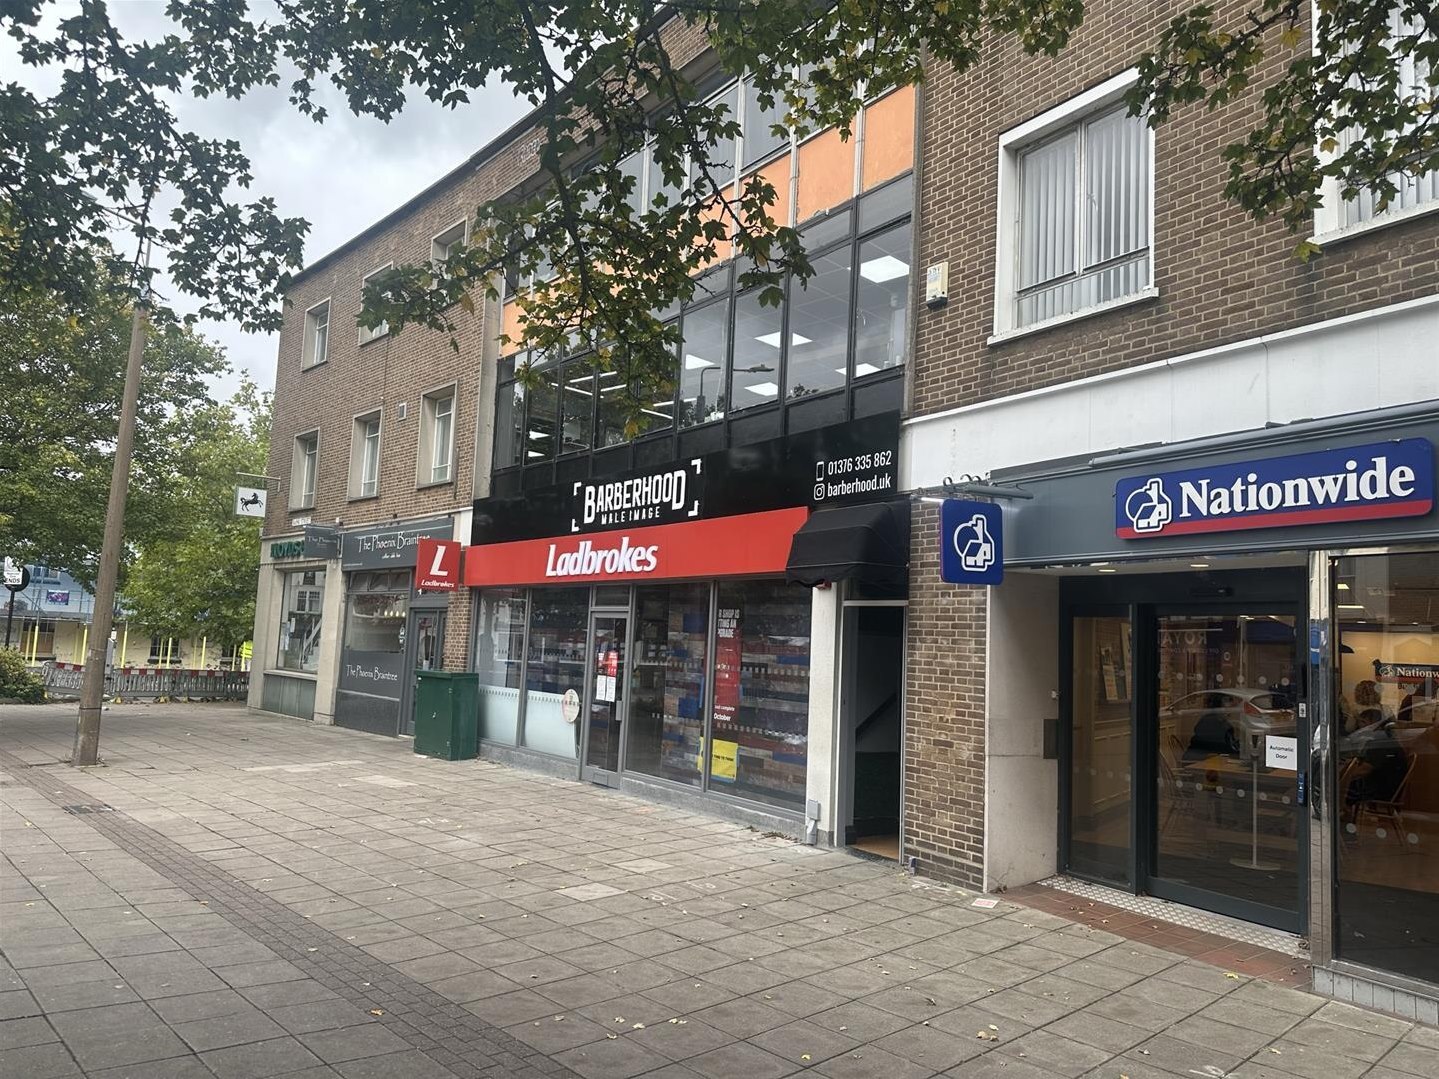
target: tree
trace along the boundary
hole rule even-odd
[[[0,371],[4,371],[4,392],[0,400],[0,548],[16,559],[41,561],[68,571],[89,588],[94,586],[130,328],[129,300],[102,260],[91,259],[90,290],[84,295],[31,288],[0,291]],[[176,533],[175,492],[187,481],[187,460],[203,433],[191,420],[213,406],[208,389],[228,367],[219,349],[172,319],[153,323],[148,332],[147,359],[140,395],[139,428],[127,508],[130,553]]]
[[[241,0],[198,0],[170,5],[176,29],[158,42],[125,43],[99,0],[80,0],[80,14],[41,30],[47,0],[9,0],[0,17],[28,65],[63,70],[60,93],[45,99],[13,84],[0,89],[0,144],[10,148],[0,186],[0,283],[19,277],[66,284],[70,253],[124,214],[171,249],[171,273],[180,286],[254,325],[274,325],[276,279],[293,263],[303,225],[281,220],[263,198],[245,208],[224,200],[226,182],[248,180],[247,163],[235,144],[203,142],[176,127],[165,96],[179,92],[237,95],[287,78],[295,107],[321,120],[316,87],[329,81],[355,112],[390,120],[413,92],[453,106],[489,82],[501,81],[534,105],[547,188],[530,199],[478,206],[472,242],[439,266],[397,266],[367,287],[362,323],[419,324],[453,333],[452,307],[473,308],[473,290],[493,291],[498,273],[554,265],[559,275],[524,298],[523,345],[543,351],[593,345],[597,364],[629,375],[631,420],[670,376],[673,334],[654,314],[694,296],[696,268],[732,239],[745,268],[740,280],[777,304],[784,274],[811,272],[798,236],[772,219],[775,191],[758,176],[727,190],[709,148],[738,134],[736,120],[721,103],[705,102],[685,72],[688,55],[702,34],[730,73],[748,73],[760,105],[803,128],[836,125],[847,133],[863,84],[871,93],[922,79],[926,67],[970,68],[993,37],[1016,39],[1030,54],[1056,54],[1086,18],[1082,0],[816,0],[812,3],[718,0],[273,0],[274,19],[257,18]],[[1232,168],[1226,193],[1246,213],[1305,229],[1325,180],[1393,197],[1396,177],[1439,168],[1439,19],[1431,0],[1250,0],[1249,4],[1174,6],[1175,16],[1144,58],[1131,106],[1160,124],[1179,107],[1220,106],[1242,94],[1262,93],[1264,117],[1223,152]],[[647,141],[670,192],[647,207],[635,205],[632,157]],[[185,196],[172,223],[157,231],[146,194],[159,179]],[[1312,50],[1303,45],[1313,3]]]
[[[256,520],[234,515],[235,473],[263,474],[267,460],[271,397],[247,379],[229,403],[201,407],[189,417],[189,444],[182,448],[183,476],[171,496],[177,527],[143,545],[128,576],[121,602],[133,621],[154,633],[175,637],[204,636],[215,646],[238,644],[249,639],[253,628],[259,558]]]

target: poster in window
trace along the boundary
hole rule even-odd
[[[731,723],[735,721],[739,702],[742,652],[741,627],[741,612],[739,608],[720,608],[717,613],[715,676],[714,722]]]

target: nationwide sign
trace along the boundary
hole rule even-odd
[[[1427,438],[1408,439],[1164,473],[1149,473],[1118,480],[1115,489],[1115,531],[1120,538],[1138,540],[1168,536],[1426,515],[1434,506],[1434,447]]]
[[[605,532],[583,537],[563,536],[472,546],[465,551],[464,582],[469,587],[533,584],[563,584],[601,581],[703,579],[725,576],[750,576],[783,572],[794,534],[809,516],[806,507],[794,508]]]

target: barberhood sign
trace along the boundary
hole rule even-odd
[[[1210,466],[1185,471],[1143,474],[1119,480],[1115,488],[1116,533],[1120,538],[1138,540],[1165,536],[1427,515],[1434,506],[1434,448],[1427,439],[1413,438],[1341,449]]]
[[[574,516],[571,521],[571,532],[586,532],[604,529],[679,520],[699,517],[702,491],[703,459],[696,458],[683,465],[676,465],[660,471],[610,480],[576,481],[573,486]]]

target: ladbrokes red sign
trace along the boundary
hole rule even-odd
[[[578,583],[615,580],[665,580],[770,574],[784,571],[793,535],[809,514],[804,507],[577,536],[555,537],[469,547],[465,558],[464,583],[471,586]]]
[[[457,590],[459,586],[461,551],[462,545],[457,541],[444,541],[421,537],[417,542],[416,588],[427,591],[448,591]]]

